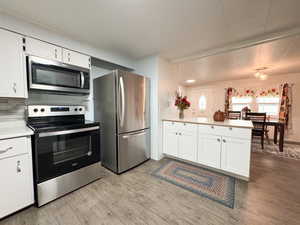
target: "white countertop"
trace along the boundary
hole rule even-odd
[[[253,125],[252,121],[246,120],[226,120],[223,122],[217,122],[210,118],[204,117],[192,117],[190,118],[186,118],[182,119],[176,118],[166,118],[161,120],[166,121],[178,122],[189,123],[198,124],[211,125],[220,126],[233,127],[244,128],[253,129]]]
[[[26,125],[25,121],[10,121],[8,122],[0,122],[0,140],[3,139],[13,138],[27,136],[33,135],[33,131],[29,128]]]

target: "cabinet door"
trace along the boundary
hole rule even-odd
[[[165,121],[163,124],[163,153],[173,156],[178,157],[178,123]]]
[[[220,136],[212,135],[199,134],[198,137],[198,162],[204,165],[206,165],[211,167],[220,169],[221,165],[221,138]]]
[[[174,131],[168,130],[166,130],[164,134],[164,153],[173,156],[178,157],[178,133]]]
[[[250,140],[234,138],[227,138],[223,137],[222,142],[222,153],[221,157],[222,159],[221,164],[221,168],[226,171],[234,173],[242,176],[249,177],[250,162],[251,146],[251,142]]]
[[[0,85],[0,97],[13,97],[26,98],[27,96],[26,90],[25,67],[25,60],[23,50],[22,36],[17,34],[0,29],[0,60],[1,64],[0,69],[0,76],[1,80]]]
[[[196,131],[192,132],[185,131],[181,131],[179,132],[178,147],[178,157],[183,159],[195,162],[197,161],[197,133]]]
[[[63,62],[69,64],[85,68],[89,69],[90,67],[90,57],[86,55],[73,51],[65,49],[63,49]]]
[[[33,204],[33,182],[32,178],[31,157],[30,153],[17,156],[0,160],[0,180],[2,181],[0,195],[0,219],[23,208],[32,204]]]
[[[27,54],[36,56],[47,59],[59,61],[62,61],[62,48],[45,42],[30,38],[26,38],[26,52]]]

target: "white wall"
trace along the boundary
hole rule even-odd
[[[300,82],[300,74],[294,73],[296,74],[286,74],[282,75],[270,76],[267,80],[263,81],[255,78],[251,79],[231,80],[232,81],[215,82],[208,85],[204,85],[200,86],[187,88],[187,94],[191,101],[192,105],[189,111],[189,116],[205,116],[212,117],[214,112],[220,109],[220,110],[224,111],[225,92],[225,88],[231,87],[236,88],[249,88],[253,87],[257,88],[264,87],[271,87],[278,86],[285,82],[294,83],[293,92],[293,99],[292,116],[293,128],[286,136],[286,140],[300,142],[300,94],[299,90]],[[207,98],[207,109],[205,112],[201,112],[197,109],[198,105],[198,99],[203,93]],[[273,137],[272,133],[270,136]]]
[[[151,101],[150,105],[151,117],[151,158],[157,160],[159,159],[158,151],[159,147],[158,134],[159,136],[158,125],[159,116],[158,101],[158,79],[159,73],[158,75],[159,63],[159,57],[157,56],[149,56],[137,61],[135,66],[136,70],[135,72],[139,74],[144,75],[150,78],[151,80]]]
[[[159,140],[158,149],[158,153],[157,153],[159,160],[163,155],[163,134],[162,119],[167,118],[173,118],[178,116],[178,109],[174,106],[176,90],[180,87],[184,95],[185,89],[179,85],[179,74],[178,65],[171,63],[165,59],[159,58],[158,81],[158,105],[159,109],[158,116],[158,142]]]

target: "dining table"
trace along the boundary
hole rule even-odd
[[[285,122],[284,120],[276,119],[266,119],[265,124],[268,127],[274,127],[274,143],[277,144],[278,142],[278,132],[279,134],[279,151],[282,152],[283,152],[284,144],[285,126]],[[261,121],[256,121],[254,122],[258,123]]]

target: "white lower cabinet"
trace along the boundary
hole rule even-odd
[[[189,131],[181,131],[179,132],[178,145],[178,157],[183,159],[195,162],[197,161],[197,133]]]
[[[190,127],[181,126],[181,124],[172,122],[166,122],[164,129],[164,153],[168,155],[178,157],[183,159],[192,161],[196,162],[197,160],[197,132],[190,130]]]
[[[199,164],[224,171],[241,176],[242,177],[249,178],[251,147],[251,128],[249,131],[241,130],[240,134],[237,138],[231,135],[233,130],[238,133],[240,132],[236,129],[247,129],[245,128],[237,128],[231,129],[224,127],[214,127],[213,130],[211,125],[207,125],[207,129],[205,129],[205,125],[190,124],[187,126],[180,122],[173,122],[165,121],[163,127],[164,138],[163,153],[168,155],[177,157],[177,158],[199,163]],[[217,135],[213,134],[215,129]]]
[[[0,177],[1,183],[0,200],[0,219],[19,210],[28,206],[34,203],[33,179],[32,166],[31,146],[31,142],[30,137],[15,138],[17,142],[22,139],[22,140],[26,140],[26,144],[22,146],[14,145],[13,141],[11,141],[15,139],[7,139],[11,144],[10,148],[0,143],[0,156],[6,151],[16,152],[16,155],[12,155],[0,159]],[[24,152],[17,149],[21,147],[27,149],[27,152],[19,154],[17,153]],[[3,140],[0,142],[4,142],[7,140]],[[5,148],[1,147],[5,146]]]
[[[249,178],[250,162],[250,155],[251,151],[248,150],[251,149],[251,140],[240,139],[236,138],[223,137],[222,142],[221,168],[222,169],[229,172],[241,175]]]
[[[178,137],[177,132],[170,130],[167,129],[164,134],[164,153],[165,153],[172,156],[178,157]]]
[[[221,138],[220,136],[212,135],[199,134],[198,139],[198,162],[204,165],[206,165],[215,168],[220,169],[221,165]]]

